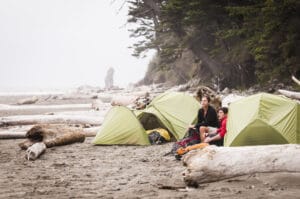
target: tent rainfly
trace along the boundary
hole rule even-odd
[[[92,143],[96,145],[150,145],[147,133],[146,132],[132,111],[125,107],[121,106],[113,106],[106,115],[100,130],[97,134]]]
[[[134,112],[146,130],[157,128],[161,127],[166,129],[178,140],[183,138],[186,132],[188,125],[196,121],[197,117],[198,110],[200,109],[200,103],[193,97],[188,94],[184,93],[176,92],[166,92],[154,98],[147,108],[141,111]]]
[[[229,107],[229,112],[227,126],[227,133],[225,137],[224,144],[226,146],[235,146],[258,145],[277,144],[300,143],[300,104],[295,101],[280,96],[264,93],[253,95],[232,103]]]

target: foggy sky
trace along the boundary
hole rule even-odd
[[[6,90],[12,88],[56,88],[60,87],[67,88],[83,85],[104,86],[104,77],[109,67],[114,67],[115,71],[115,83],[120,86],[124,86],[129,83],[138,81],[142,78],[147,68],[147,64],[151,57],[150,55],[145,59],[138,59],[131,56],[131,50],[127,48],[134,41],[129,36],[128,27],[124,27],[127,17],[127,9],[125,6],[118,15],[117,13],[123,1],[117,1],[111,5],[112,0],[0,0],[0,90]]]

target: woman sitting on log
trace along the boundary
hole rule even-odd
[[[218,117],[220,121],[221,125],[221,127],[217,129],[212,129],[208,127],[200,127],[200,134],[201,142],[207,143],[219,146],[223,146],[224,138],[224,137],[226,133],[226,128],[227,118],[228,108],[224,107],[218,110]]]
[[[190,125],[189,128],[192,129],[196,129],[199,133],[203,127],[204,128],[208,130],[211,129],[216,129],[219,127],[219,123],[216,111],[215,110],[210,104],[210,98],[208,95],[204,95],[201,99],[201,104],[202,108],[199,109],[198,114],[198,120],[196,125]]]

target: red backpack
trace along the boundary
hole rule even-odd
[[[185,148],[185,147],[196,144],[200,143],[200,135],[198,130],[190,128],[188,131],[188,132],[187,136],[182,139],[182,140],[175,142],[172,148],[171,153],[175,155],[176,155],[176,151],[181,147]]]

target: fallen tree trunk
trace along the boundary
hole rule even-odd
[[[54,138],[49,140],[45,140],[44,142],[48,149],[49,148],[56,146],[59,146],[66,145],[78,142],[84,142],[85,138],[85,135],[79,132],[69,132],[71,133],[67,133],[61,136],[58,136]]]
[[[97,136],[95,135],[99,132],[100,128],[101,127],[92,127],[88,128],[84,128],[82,129],[84,134],[85,134],[85,137],[92,137]]]
[[[15,131],[8,129],[1,131],[0,132],[0,139],[22,139],[26,138],[26,132],[33,126],[27,126],[25,130],[25,127],[23,131]],[[95,126],[97,127],[83,128],[79,127],[81,128],[72,127],[72,129],[77,129],[78,132],[80,132],[86,136],[84,137],[92,137],[96,136],[97,132],[101,129],[100,128],[99,126]],[[66,128],[68,127],[63,127]]]
[[[111,101],[111,105],[114,106],[127,106],[131,104],[134,104],[135,102],[138,98],[137,96],[114,96]]]
[[[292,80],[297,84],[300,86],[300,80],[299,80],[294,76],[292,76]]]
[[[300,92],[297,92],[285,90],[279,89],[278,92],[287,97],[294,99],[300,100]]]
[[[19,147],[22,149],[26,149],[38,142],[43,142],[46,146],[48,148],[55,146],[58,146],[70,144],[77,142],[84,142],[86,136],[82,133],[82,129],[78,128],[69,127],[61,125],[36,125],[29,129],[26,133],[26,140],[19,143]]]
[[[192,151],[185,156],[183,160],[184,164],[187,168],[183,174],[185,183],[189,186],[198,186],[198,184],[212,182],[239,176],[256,173],[277,172],[300,172],[300,160],[299,156],[300,152],[300,145],[289,144],[287,145],[270,145],[258,146],[236,147],[223,147],[209,146],[201,150]]]
[[[68,93],[70,94],[66,94],[58,96],[57,99],[64,100],[73,100],[88,99],[96,99],[98,98],[98,94],[96,93]]]
[[[82,116],[74,115],[21,115],[19,116],[12,116],[4,117],[0,118],[0,127],[3,126],[21,125],[42,124],[84,124],[97,125],[101,125],[103,118],[101,117]]]
[[[35,96],[32,96],[32,97],[19,100],[17,104],[20,105],[28,104],[32,104],[36,103],[39,99]]]
[[[56,110],[62,110],[69,109],[75,111],[73,110],[91,109],[93,105],[89,104],[73,104],[55,105],[22,105],[24,106],[17,105],[12,105],[0,104],[0,111],[48,111],[48,112]]]
[[[0,132],[0,139],[22,139],[26,137],[26,132]]]

